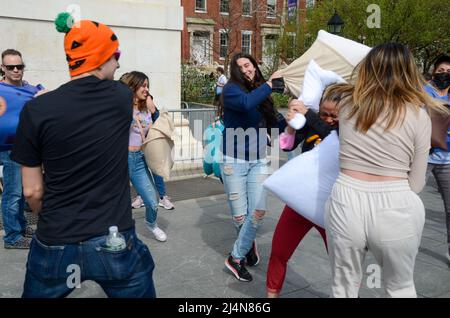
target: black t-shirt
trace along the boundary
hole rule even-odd
[[[44,194],[42,206],[38,221],[37,238],[50,245],[67,244],[79,242],[108,233],[108,226],[117,225],[121,231],[135,227],[131,212],[128,167],[128,152],[129,130],[132,119],[132,93],[128,87],[118,81],[100,80],[95,75],[68,82],[55,90],[29,101],[22,110],[15,143],[10,157],[19,164],[29,167],[43,166],[44,174]]]

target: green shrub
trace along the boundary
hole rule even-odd
[[[186,64],[182,64],[181,81],[181,97],[182,101],[208,104],[212,104],[214,97],[214,90],[216,79],[213,71],[207,69],[203,69],[199,67],[191,66]]]
[[[287,107],[289,98],[289,96],[285,94],[273,93],[271,95],[274,101],[274,104],[276,108],[282,108]]]

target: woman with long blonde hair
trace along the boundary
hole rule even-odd
[[[439,106],[423,89],[423,82],[412,55],[406,46],[396,43],[386,43],[373,48],[355,69],[356,78],[354,83],[343,88],[344,93],[339,112],[340,173],[326,206],[325,222],[332,273],[332,297],[357,297],[363,274],[362,264],[367,250],[371,251],[382,268],[382,277],[387,294],[391,297],[416,297],[413,275],[415,259],[419,248],[425,217],[424,205],[418,195],[424,186],[431,135],[431,122],[426,108]]]

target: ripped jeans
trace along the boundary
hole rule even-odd
[[[262,184],[269,175],[269,167],[268,160],[265,158],[254,161],[246,161],[224,156],[223,163],[221,163],[221,171],[224,185],[233,220],[238,232],[238,237],[234,244],[231,256],[236,259],[244,259],[251,248],[252,244],[256,237],[256,232],[260,225],[263,219],[263,215],[258,216],[254,215],[255,210],[266,212],[267,198],[267,193]]]

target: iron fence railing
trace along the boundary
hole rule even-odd
[[[174,140],[175,144],[174,151],[174,168],[171,175],[177,176],[177,172],[189,175],[189,171],[195,171],[194,175],[201,173],[203,165],[204,149],[205,143],[203,139],[203,134],[205,130],[214,120],[216,113],[215,107],[206,107],[202,105],[194,105],[185,103],[186,108],[168,111],[174,121],[175,127]]]

